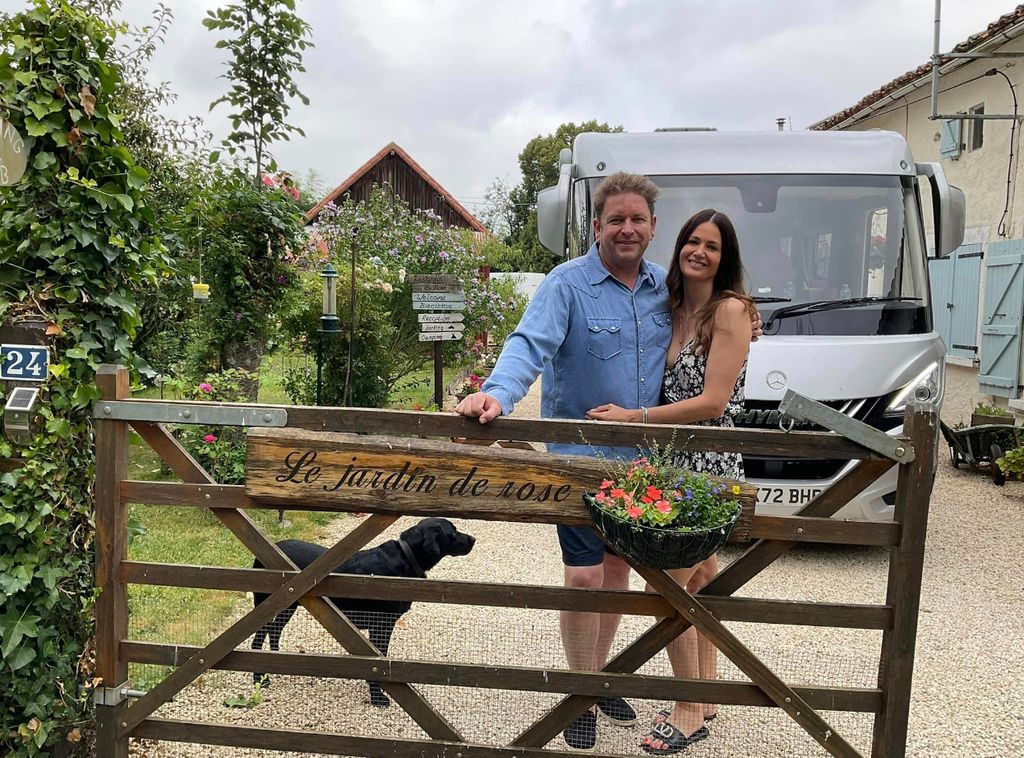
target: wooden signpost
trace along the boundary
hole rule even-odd
[[[465,316],[461,313],[465,308],[465,295],[461,284],[456,276],[451,274],[421,274],[411,276],[413,310],[428,311],[417,315],[420,327],[419,342],[433,342],[434,366],[434,402],[440,408],[443,402],[443,377],[442,342],[462,339],[464,335],[463,321]]]

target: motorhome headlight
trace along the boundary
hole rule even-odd
[[[907,402],[912,399],[921,402],[938,405],[941,401],[943,394],[944,373],[940,364],[936,362],[929,365],[926,369],[896,392],[886,409],[885,416],[903,416]]]

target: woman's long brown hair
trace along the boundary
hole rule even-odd
[[[682,248],[701,224],[711,222],[718,228],[722,239],[722,246],[719,266],[713,282],[713,289],[710,301],[697,312],[694,338],[695,352],[705,354],[710,350],[715,316],[719,305],[727,298],[741,299],[752,319],[756,311],[753,300],[746,294],[744,284],[745,271],[741,261],[739,244],[734,226],[728,216],[713,209],[706,209],[697,212],[685,222],[676,239],[672,264],[668,272],[667,283],[672,310],[682,304],[684,298],[683,281],[679,259]]]

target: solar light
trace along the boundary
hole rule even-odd
[[[17,387],[11,391],[4,408],[3,419],[4,434],[11,443],[20,446],[30,445],[34,433],[32,420],[39,393],[39,388]]]

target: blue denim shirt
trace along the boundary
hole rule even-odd
[[[515,331],[508,336],[494,370],[481,389],[500,401],[504,413],[509,415],[539,374],[543,373],[541,413],[544,418],[582,419],[590,408],[608,402],[627,408],[658,405],[671,332],[671,315],[668,303],[664,268],[643,260],[633,292],[607,272],[594,245],[586,255],[564,263],[552,270],[540,285]],[[584,445],[551,443],[548,450],[561,454],[614,454],[609,450],[593,449]],[[636,451],[621,450],[618,454],[629,455]]]

